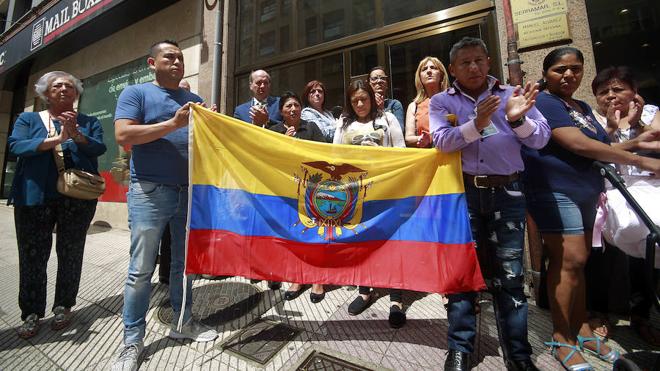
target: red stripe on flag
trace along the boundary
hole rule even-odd
[[[308,284],[312,283],[397,288],[424,292],[453,293],[483,290],[485,286],[478,262],[474,243],[460,244],[445,244],[409,241],[374,241],[351,244],[309,244],[267,237],[243,236],[226,231],[212,230],[190,230],[186,274],[202,274],[240,276],[248,278]]]

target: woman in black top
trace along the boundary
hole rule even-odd
[[[315,123],[306,121],[301,119],[302,106],[300,98],[294,92],[286,91],[280,98],[279,104],[280,112],[283,118],[283,122],[270,127],[267,129],[286,135],[301,139],[322,142],[326,142],[325,138],[322,132]],[[310,299],[313,303],[317,303],[323,300],[326,295],[322,284],[313,284],[310,294]],[[304,290],[301,284],[293,283],[284,294],[285,300],[292,300],[298,297]]]
[[[283,122],[270,127],[267,129],[283,134],[305,140],[309,140],[321,142],[326,142],[322,132],[315,123],[302,120],[301,118],[302,106],[300,98],[293,92],[287,91],[280,97],[279,106],[281,114],[283,118]]]

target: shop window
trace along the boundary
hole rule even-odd
[[[412,1],[390,0],[382,0],[384,15],[384,24],[387,25],[417,17],[456,6],[471,2],[472,0],[431,1],[419,0]]]
[[[660,2],[656,0],[587,0],[586,3],[597,71],[610,66],[627,66],[631,68],[639,84],[639,94],[648,102],[656,105],[660,104],[660,44],[658,37],[660,33]]]
[[[403,1],[399,0],[337,0],[333,1],[315,0],[242,0],[238,2],[238,32],[237,37],[238,59],[238,67],[266,62],[275,56],[347,37],[457,6],[472,2],[475,0],[450,0],[446,1],[426,0]],[[270,48],[261,43],[261,36],[271,31],[279,32],[280,37]],[[289,27],[289,40],[283,40],[284,34],[280,32],[283,27]]]
[[[271,76],[272,83],[271,92],[272,96],[278,96],[284,92],[289,90],[301,95],[307,82],[314,80],[321,80],[324,84],[326,88],[326,104],[329,108],[339,105],[343,105],[343,96],[344,92],[343,79],[343,75],[344,71],[342,54],[335,54],[329,56],[272,69],[268,71]],[[249,100],[251,96],[250,93],[248,80],[249,74],[245,74],[238,77],[237,82],[237,105]]]

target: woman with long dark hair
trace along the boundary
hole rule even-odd
[[[337,127],[333,142],[337,144],[345,144],[390,147],[405,147],[404,139],[398,122],[392,114],[378,109],[375,94],[370,85],[361,80],[356,80],[349,85],[346,95],[345,111],[337,121]],[[399,328],[405,324],[406,318],[402,301],[402,290],[392,289],[390,293],[391,305],[389,317],[390,327]],[[348,314],[355,315],[361,314],[369,305],[373,297],[370,287],[360,286],[358,297],[348,306]]]

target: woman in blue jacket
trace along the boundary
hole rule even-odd
[[[71,198],[57,192],[58,171],[54,160],[53,151],[57,145],[61,145],[66,168],[75,168],[98,174],[97,158],[106,151],[102,127],[98,119],[76,112],[73,107],[83,90],[81,81],[67,72],[53,71],[42,76],[35,85],[35,92],[48,105],[45,112],[24,112],[18,117],[8,141],[10,151],[19,158],[8,203],[13,204],[19,257],[19,305],[24,323],[18,329],[19,336],[23,338],[33,337],[38,332],[40,321],[45,315],[47,279],[46,270],[51,250],[54,227],[56,232],[56,248],[58,263],[55,298],[53,306],[54,316],[50,326],[56,331],[68,326],[71,320],[71,308],[75,303],[79,286],[86,233],[96,210],[97,200],[83,200]]]

